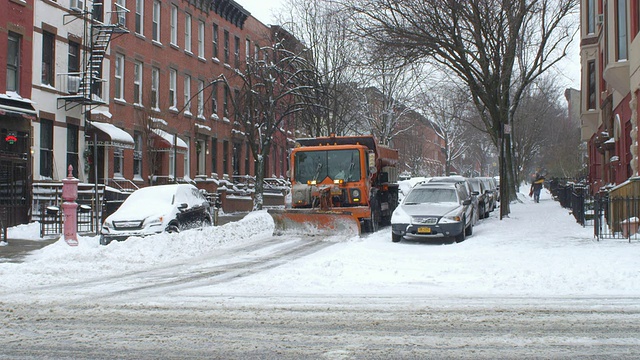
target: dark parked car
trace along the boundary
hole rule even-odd
[[[164,232],[178,232],[182,230],[204,226],[209,226],[213,223],[210,208],[209,202],[195,186],[188,184],[172,184],[147,187],[137,190],[130,195],[118,209],[105,220],[102,227],[100,243],[106,245],[115,240],[122,241],[131,236],[146,236]]]
[[[392,242],[400,242],[403,238],[415,240],[423,240],[444,237],[452,237],[457,243],[465,240],[466,236],[472,235],[473,229],[473,212],[471,200],[463,183],[424,183],[415,185],[393,213],[391,218],[392,230]]]
[[[490,208],[491,206],[490,191],[487,190],[486,185],[480,178],[468,178],[467,180],[470,184],[473,192],[477,193],[478,205],[478,215],[480,219],[485,218],[489,216]]]
[[[497,204],[498,194],[497,187],[495,181],[492,177],[480,177],[479,179],[484,183],[485,187],[488,197],[488,208],[490,212],[494,211]]]

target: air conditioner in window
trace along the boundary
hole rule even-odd
[[[82,79],[78,76],[68,76],[67,85],[67,89],[68,93],[73,94],[78,94],[81,80]]]
[[[596,22],[598,25],[602,25],[604,21],[604,14],[597,14],[596,18]]]

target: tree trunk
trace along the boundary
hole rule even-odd
[[[263,156],[261,153],[256,160],[255,170],[256,178],[255,189],[253,203],[253,209],[254,211],[258,210],[262,210],[264,201],[263,202],[264,184],[264,165]]]

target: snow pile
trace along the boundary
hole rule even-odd
[[[226,295],[249,299],[262,296],[299,295],[341,296],[360,295],[390,296],[465,297],[477,296],[494,297],[589,297],[640,296],[640,271],[637,259],[640,242],[623,240],[594,240],[592,227],[583,227],[544,190],[539,204],[521,193],[520,201],[512,204],[510,217],[499,221],[497,211],[474,227],[474,234],[458,245],[439,242],[408,242],[392,243],[390,227],[374,233],[342,241],[331,239],[332,243],[321,250],[291,261],[229,281],[198,285],[179,293],[169,293],[157,301],[198,301],[210,295]],[[216,227],[128,240],[100,247],[98,237],[80,237],[78,247],[70,247],[62,240],[34,252],[21,263],[0,263],[0,294],[25,294],[25,299],[44,301],[65,296],[64,287],[48,289],[46,294],[38,290],[38,285],[75,284],[104,278],[123,279],[117,286],[135,286],[136,271],[170,268],[176,264],[207,267],[218,266],[227,249],[271,238],[274,227],[273,219],[264,211],[250,213],[243,220]],[[286,247],[288,243],[298,241],[295,237],[271,240],[274,246]]]

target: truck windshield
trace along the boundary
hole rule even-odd
[[[358,181],[361,176],[360,158],[358,150],[330,150],[328,151],[300,151],[295,154],[294,162],[295,170],[294,178],[296,182],[303,183],[315,180],[319,182],[323,181],[327,176],[332,180],[342,179],[346,182],[351,181]]]

